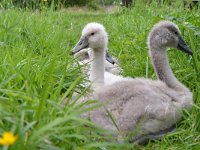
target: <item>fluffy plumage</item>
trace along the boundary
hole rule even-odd
[[[91,54],[92,49],[88,48],[87,48],[85,49],[84,49],[80,51],[75,54],[74,53],[74,58],[78,60],[79,65],[82,65],[83,67],[83,71],[82,71],[85,75],[89,76],[89,67],[92,61]],[[114,64],[109,62],[110,61],[105,60],[105,71],[108,72],[109,72],[115,75],[120,75],[122,73],[122,69],[120,68],[119,63],[116,58],[113,58]]]
[[[102,25],[98,23],[88,23],[84,28],[82,31],[82,33],[81,37],[79,41],[76,45],[73,50],[74,55],[75,54],[81,51],[85,48],[90,48],[92,49],[91,54],[91,58],[92,60],[90,66],[90,73],[89,71],[90,77],[90,81],[94,83],[93,86],[95,88],[99,86],[111,84],[117,81],[125,79],[121,76],[118,76],[108,72],[105,72],[105,58],[110,61],[114,61],[107,55],[106,55],[108,40],[107,32],[106,31],[103,25]]]
[[[129,136],[129,134],[135,131],[135,133],[130,140],[133,141],[139,141],[148,135],[155,134],[165,131],[170,128],[181,119],[181,112],[183,109],[190,110],[193,103],[192,94],[189,89],[177,80],[173,74],[168,62],[166,48],[171,47],[177,48],[187,53],[192,54],[192,53],[183,40],[177,25],[168,21],[162,21],[155,25],[151,31],[148,38],[148,46],[154,68],[157,74],[158,80],[139,78],[124,80],[97,89],[89,98],[99,100],[104,106],[90,112],[90,119],[98,125],[103,128],[115,131],[119,141],[123,141],[124,138]],[[112,117],[115,120],[116,126],[108,114],[108,110]]]

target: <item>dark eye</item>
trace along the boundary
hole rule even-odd
[[[96,33],[91,33],[91,35],[94,35]]]
[[[178,35],[178,32],[177,31],[173,32],[177,35]]]

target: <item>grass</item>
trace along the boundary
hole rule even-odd
[[[9,147],[0,147],[0,149],[11,149],[15,150],[36,149],[49,149],[53,150],[76,149],[99,149],[103,150],[110,149],[200,149],[200,56],[199,52],[200,44],[200,9],[190,10],[179,5],[181,1],[171,6],[154,3],[147,5],[137,1],[134,8],[130,10],[118,10],[112,13],[97,12],[77,13],[65,10],[53,11],[45,9],[42,11],[36,11],[13,9],[1,10],[0,17],[0,85],[0,134],[2,135],[4,131],[12,131],[18,138],[15,144]],[[193,93],[195,104],[191,112],[184,112],[182,121],[177,124],[177,131],[164,137],[160,141],[152,142],[145,146],[139,146],[127,143],[123,144],[118,144],[113,141],[110,133],[98,128],[93,124],[87,120],[81,119],[80,114],[91,109],[98,107],[93,100],[83,104],[70,101],[72,95],[75,90],[80,90],[83,95],[87,88],[82,87],[82,83],[87,82],[82,76],[79,68],[73,66],[74,60],[69,54],[71,50],[78,40],[82,29],[89,22],[98,22],[104,25],[109,35],[109,50],[111,54],[119,59],[120,64],[124,71],[123,76],[156,78],[150,60],[146,43],[147,35],[152,26],[160,20],[166,20],[170,20],[178,24],[182,32],[184,38],[193,50],[194,55],[190,57],[176,50],[169,50],[170,64],[177,78],[188,87],[190,88]],[[95,104],[87,109],[83,107],[90,104]]]

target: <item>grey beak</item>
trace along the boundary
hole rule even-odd
[[[115,62],[112,57],[107,53],[109,52],[106,52],[106,60],[112,64],[115,64]]]
[[[74,54],[80,51],[85,48],[88,48],[89,44],[88,42],[88,38],[84,36],[85,37],[81,37],[79,41],[75,46],[73,49],[72,54]]]
[[[182,38],[183,37],[179,37],[178,47],[177,48],[182,51],[190,55],[194,54],[193,53],[192,51]]]

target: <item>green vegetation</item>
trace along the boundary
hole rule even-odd
[[[50,7],[58,9],[59,8],[64,8],[74,6],[86,6],[90,7],[91,6],[104,5],[108,5],[112,4],[117,1],[111,0],[1,0],[0,7],[1,8],[8,8],[12,7],[23,8],[33,9],[33,10],[37,9],[41,9],[45,6],[46,7]]]
[[[169,5],[153,2],[147,5],[137,0],[133,9],[129,10],[119,9],[112,13],[96,12],[69,12],[65,10],[54,11],[45,9],[41,11],[36,11],[13,9],[1,10],[0,17],[0,99],[0,136],[5,131],[11,131],[18,136],[17,142],[9,147],[4,147],[0,146],[0,149],[7,149],[20,150],[49,149],[54,150],[63,149],[100,149],[100,150],[113,149],[200,149],[200,55],[199,51],[200,45],[200,9],[195,9],[191,10],[183,7],[182,1]],[[78,40],[82,29],[89,22],[98,22],[104,25],[109,35],[109,50],[111,54],[119,59],[120,64],[124,71],[124,76],[139,77],[145,77],[156,79],[150,60],[146,43],[147,35],[152,26],[160,20],[170,20],[178,24],[182,32],[184,38],[193,50],[194,55],[191,57],[179,51],[170,49],[168,53],[170,59],[170,63],[177,78],[183,83],[190,88],[193,93],[195,104],[191,112],[185,112],[182,121],[177,124],[177,132],[167,135],[159,141],[151,142],[145,146],[139,146],[127,143],[123,144],[115,143],[110,133],[98,128],[93,124],[87,120],[81,119],[80,115],[84,112],[97,107],[95,101],[91,100],[83,104],[78,103],[79,97],[72,101],[70,101],[75,89],[83,94],[89,89],[82,86],[87,81],[81,76],[80,68],[73,65],[75,61],[69,54],[71,50]],[[90,103],[94,105],[89,108],[83,108]]]

